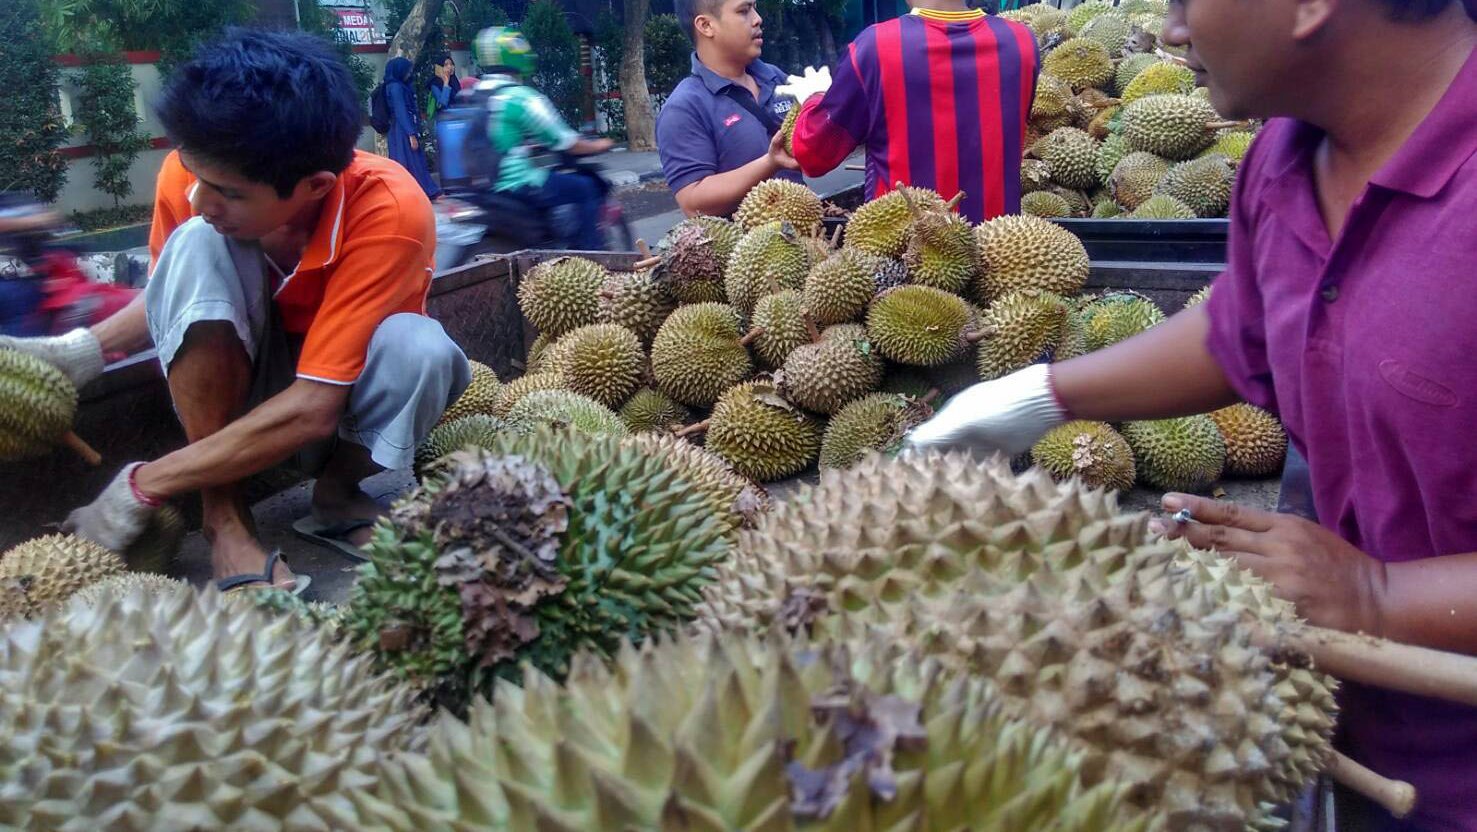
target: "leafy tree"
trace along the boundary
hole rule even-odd
[[[93,148],[94,183],[99,190],[113,197],[115,207],[133,192],[129,173],[139,153],[148,146],[148,137],[138,129],[139,120],[134,101],[136,85],[130,67],[115,53],[92,53],[83,58],[86,62],[75,78],[79,92],[77,100],[77,121]]]
[[[538,66],[529,83],[551,99],[568,123],[578,125],[581,120],[581,106],[585,87],[580,71],[580,46],[560,7],[552,0],[536,0],[529,6],[520,28],[538,54]]]
[[[675,15],[664,14],[651,17],[645,24],[645,53],[647,82],[653,94],[664,97],[672,92],[676,85],[690,74],[690,61],[691,45],[681,25]]]
[[[190,56],[199,44],[217,37],[225,27],[250,20],[256,9],[252,0],[40,0],[43,24],[58,52],[77,52],[88,44],[107,43],[113,50],[160,50],[159,71],[165,75]]]
[[[6,92],[0,98],[0,190],[16,188],[29,190],[39,199],[50,202],[56,199],[66,179],[66,162],[58,150],[67,138],[57,96],[59,71],[51,58],[50,44],[44,34],[35,0],[5,0],[0,5],[0,84]]]

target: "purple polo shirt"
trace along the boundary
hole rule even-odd
[[[1227,270],[1216,282],[1208,308],[1212,328],[1207,344],[1235,389],[1249,402],[1279,413],[1295,445],[1308,459],[1319,522],[1373,557],[1392,563],[1477,550],[1477,58],[1474,52],[1440,103],[1355,202],[1339,240],[1331,242],[1316,199],[1312,159],[1322,131],[1291,119],[1271,121],[1242,164],[1233,203]],[[1422,830],[1477,832],[1477,709],[1348,684],[1341,696],[1340,747],[1379,773],[1409,781],[1420,791],[1413,825]]]

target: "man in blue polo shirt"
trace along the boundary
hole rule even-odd
[[[803,181],[797,164],[777,138],[777,131],[793,101],[775,95],[775,88],[786,83],[786,73],[758,59],[763,45],[761,19],[752,0],[676,0],[676,10],[694,44],[691,75],[678,85],[662,108],[657,123],[656,134],[664,175],[684,213],[724,216],[732,213],[751,188],[763,180],[779,177]]]

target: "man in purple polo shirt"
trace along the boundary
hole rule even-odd
[[[1477,655],[1477,117],[1477,2],[1456,0],[1181,0],[1172,4],[1164,39],[1183,45],[1219,111],[1232,118],[1272,117],[1239,170],[1232,211],[1228,269],[1216,282],[1210,300],[1127,342],[1059,365],[1039,365],[965,391],[909,437],[910,446],[1025,450],[1046,430],[1070,417],[1114,422],[1202,413],[1242,399],[1278,413],[1310,467],[1318,523],[1181,494],[1164,496],[1166,512],[1190,507],[1199,524],[1156,523],[1160,531],[1228,554],[1273,583],[1311,623]],[[1403,824],[1381,816],[1382,830],[1477,832],[1477,709],[1350,684],[1341,691],[1340,748],[1383,775],[1410,781],[1420,792],[1415,814]]]

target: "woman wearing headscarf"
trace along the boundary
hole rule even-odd
[[[418,137],[420,122],[411,81],[413,65],[409,58],[395,57],[387,63],[384,77],[386,98],[391,116],[390,128],[387,137],[388,156],[403,166],[418,182],[429,198],[435,199],[440,193],[440,187],[431,179],[425,154]]]

